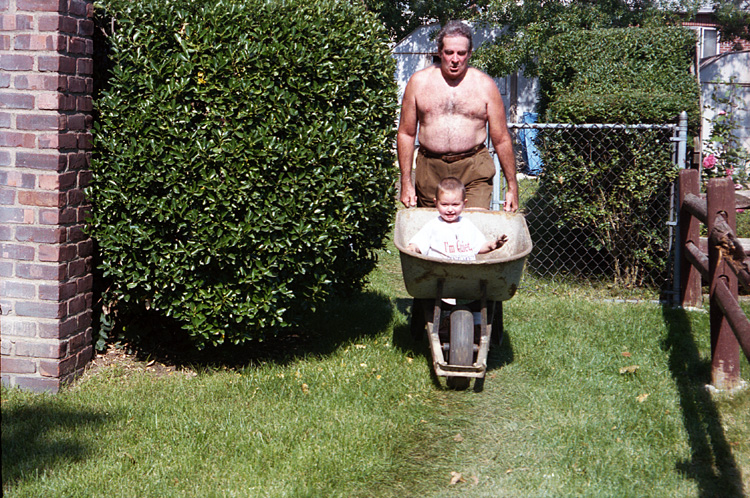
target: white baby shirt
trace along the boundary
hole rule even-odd
[[[408,242],[418,246],[422,255],[433,257],[439,257],[457,260],[475,260],[477,254],[486,240],[481,231],[468,219],[461,216],[458,220],[452,223],[447,223],[440,216],[430,221]]]

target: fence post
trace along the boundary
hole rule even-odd
[[[687,113],[684,111],[679,114],[678,132],[677,163],[678,167],[682,169],[686,169],[688,128],[688,118]]]
[[[683,230],[682,215],[682,202],[684,198],[682,180],[678,179],[673,188],[671,205],[671,210],[674,211],[676,206],[676,212],[670,212],[670,225],[674,227],[674,232],[670,234],[670,240],[674,242],[673,265],[673,299],[676,305],[686,306],[695,306],[698,304],[684,304],[684,288],[683,280],[690,278],[685,273],[686,268],[682,254],[684,247],[683,241],[685,237]],[[684,111],[679,114],[678,127],[672,140],[676,145],[673,157],[676,166],[681,172],[686,169],[687,145],[687,113]],[[691,193],[697,194],[697,190]]]
[[[716,284],[723,279],[733,296],[738,297],[738,284],[737,277],[722,257],[720,250],[713,244],[709,244],[709,275],[710,317],[712,364],[712,385],[718,389],[730,389],[737,386],[740,379],[740,353],[739,344],[732,329],[721,308],[715,295]],[[707,194],[707,229],[710,236],[714,228],[717,216],[723,216],[732,230],[736,229],[736,219],[734,189],[733,182],[728,178],[710,179]]]
[[[677,245],[680,255],[684,253],[685,243],[692,242],[699,247],[700,221],[683,208],[684,200],[687,194],[699,195],[699,171],[694,169],[682,169],[679,174],[678,188],[679,192],[679,230],[680,238]],[[680,301],[682,307],[695,307],[700,306],[702,299],[702,284],[700,271],[691,264],[685,257],[681,256],[678,265],[680,276]]]

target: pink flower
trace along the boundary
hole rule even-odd
[[[726,111],[724,110],[719,110],[717,114],[720,115],[725,115],[726,113]]]
[[[716,158],[712,153],[704,158],[703,165],[704,168],[709,169],[713,168],[716,164]]]

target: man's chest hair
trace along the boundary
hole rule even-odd
[[[487,105],[482,92],[468,86],[464,88],[451,88],[444,85],[426,85],[417,96],[417,107],[421,116],[430,117],[451,116],[455,115],[473,119],[485,119]]]

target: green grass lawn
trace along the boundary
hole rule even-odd
[[[365,292],[330,305],[294,337],[248,349],[244,367],[197,364],[157,377],[142,360],[138,368],[100,367],[57,395],[38,395],[2,388],[2,475],[3,497],[437,497],[648,496],[738,497],[750,494],[750,388],[733,395],[708,391],[710,348],[707,312],[674,310],[649,301],[627,303],[606,301],[590,289],[528,281],[505,306],[506,336],[502,346],[490,351],[490,368],[483,391],[450,392],[432,374],[426,344],[412,344],[407,325],[409,300],[403,289],[398,258],[391,244]],[[750,379],[750,369],[743,358],[743,378]]]
[[[750,211],[746,210],[741,211],[736,213],[736,235],[740,238],[750,238]]]

